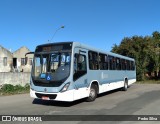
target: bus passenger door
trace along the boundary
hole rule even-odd
[[[79,99],[85,97],[87,97],[88,93],[88,87],[89,83],[88,85],[87,74],[87,51],[83,49],[77,48],[75,48],[74,61],[74,68],[73,66],[74,70],[73,79],[75,89],[74,96],[74,100]]]

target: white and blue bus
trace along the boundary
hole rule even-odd
[[[128,86],[135,82],[136,82],[136,77],[135,60],[131,58],[109,52],[105,52],[88,46],[77,42],[62,42],[58,43],[53,43],[45,44],[37,46],[34,55],[30,84],[30,97],[46,100],[65,101],[73,101],[84,98],[88,101],[94,101],[98,94],[116,89],[121,88],[125,91],[127,90]]]

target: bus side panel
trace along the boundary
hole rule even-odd
[[[112,90],[120,88],[124,86],[124,81],[126,77],[128,80],[128,85],[130,85],[135,82],[136,82],[136,75],[135,71],[125,71],[109,70],[98,70],[95,72],[91,72],[96,74],[93,75],[99,75],[100,75],[99,80],[99,93],[101,93]],[[98,79],[98,78],[99,77],[95,76],[94,77]]]
[[[76,100],[90,96],[89,95],[89,89],[85,87],[77,89],[74,90],[74,100]]]

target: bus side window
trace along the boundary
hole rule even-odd
[[[89,66],[90,70],[98,70],[99,69],[98,58],[99,60],[98,56],[99,58],[98,53],[90,51],[89,50],[88,56],[89,54]]]
[[[109,56],[105,55],[105,69],[108,70],[109,66],[109,62],[108,57]]]
[[[124,59],[121,59],[122,70],[126,70],[126,63]]]
[[[117,58],[116,59],[116,68],[117,70],[121,70],[121,61],[120,63],[121,59]]]
[[[131,70],[130,65],[130,61],[129,60],[125,61],[127,62],[127,69],[125,70]]]
[[[135,70],[135,65],[133,61],[131,61],[131,70]]]
[[[116,70],[116,58],[114,57],[113,56],[112,63],[113,70]]]
[[[100,70],[104,70],[103,61],[103,54],[99,54],[99,66]]]
[[[109,60],[109,70],[113,70],[113,65],[112,61],[113,57],[112,56],[108,56]]]
[[[103,54],[99,54],[99,66],[100,70],[108,70],[108,59],[107,55]]]
[[[84,55],[79,54],[75,54],[74,59],[74,71],[73,80],[75,81],[76,80],[87,73],[87,67],[86,60],[86,56]]]
[[[90,51],[88,55],[89,57],[89,67],[92,71],[94,69],[93,58],[92,57],[92,53]]]

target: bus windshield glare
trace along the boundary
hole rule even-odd
[[[44,79],[48,81],[60,81],[64,80],[69,76],[70,72],[71,53],[69,52],[52,52],[54,53],[41,54],[36,53],[34,59],[34,66],[32,71],[32,75],[35,81],[36,80],[42,80]],[[48,76],[49,74],[49,78]]]

